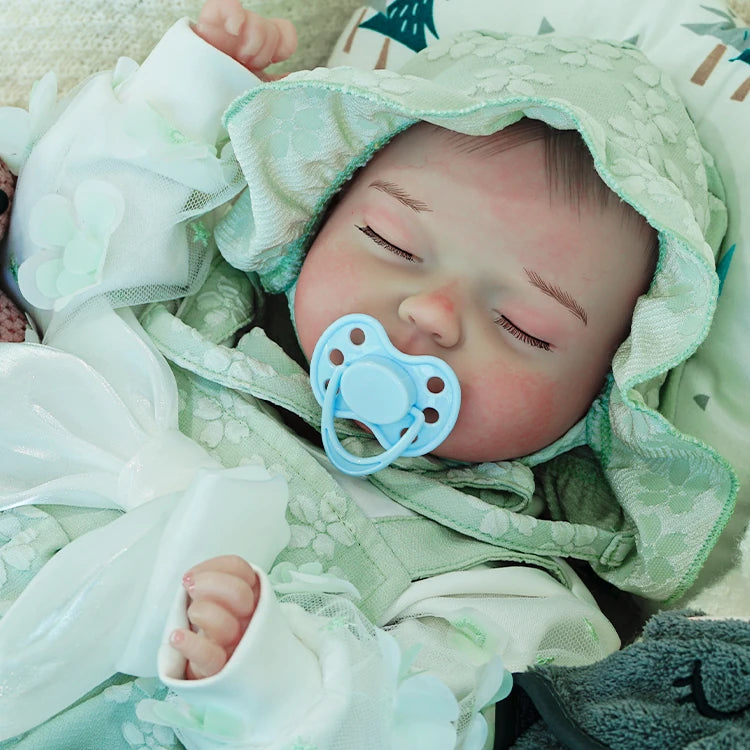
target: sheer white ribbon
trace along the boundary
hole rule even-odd
[[[169,367],[144,334],[129,309],[83,319],[63,329],[48,345],[0,344],[0,409],[3,423],[0,438],[0,509],[48,503],[119,509],[126,512],[110,524],[80,536],[57,553],[34,578],[0,622],[0,741],[27,730],[62,710],[116,671],[145,676],[156,675],[157,655],[169,606],[185,569],[216,554],[239,553],[266,571],[288,540],[286,483],[257,465],[226,470],[177,428],[177,388]]]

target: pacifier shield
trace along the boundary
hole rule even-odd
[[[368,474],[383,468],[400,456],[416,456],[428,453],[442,443],[455,425],[460,406],[460,386],[453,370],[441,359],[429,355],[415,356],[403,354],[392,345],[383,327],[375,318],[362,314],[343,316],[328,327],[316,345],[311,361],[310,374],[313,393],[323,409],[321,431],[324,447],[332,463],[343,472],[357,475]],[[385,450],[380,455],[365,458],[352,455],[341,446],[333,427],[334,417],[355,420],[367,426]]]

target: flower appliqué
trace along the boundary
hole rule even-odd
[[[0,107],[0,156],[16,176],[25,162],[35,143],[52,123],[58,90],[55,73],[49,72],[33,85],[29,101],[29,111],[16,107]]]
[[[320,563],[315,561],[306,563],[296,566],[290,562],[284,561],[275,565],[269,573],[269,579],[275,592],[279,594],[298,593],[302,592],[313,593],[343,594],[355,601],[361,599],[361,595],[354,585],[347,580],[345,574],[340,568],[333,566],[326,571]]]
[[[76,295],[95,286],[101,281],[103,268],[111,237],[122,221],[125,205],[124,198],[117,188],[105,181],[90,179],[82,182],[75,191],[72,201],[65,196],[53,194],[42,197],[32,209],[29,220],[29,234],[32,242],[41,249],[20,265],[18,275],[19,286],[24,297],[33,305],[41,309],[61,309]]]
[[[393,690],[394,702],[391,746],[392,750],[411,750],[416,747],[427,747],[433,750],[453,750],[456,744],[457,734],[455,723],[459,715],[459,706],[454,694],[441,680],[431,674],[411,671],[412,665],[419,651],[418,647],[409,649],[402,654],[398,644],[394,638],[384,631],[378,631],[377,638]]]
[[[485,708],[502,700],[510,694],[513,684],[512,675],[505,669],[500,656],[495,656],[482,666],[478,672],[474,696],[475,711],[464,734],[459,750],[481,750],[485,747],[489,732],[487,722],[481,711]]]
[[[231,144],[225,143],[219,157],[215,145],[198,140],[186,134],[148,104],[140,102],[123,104],[116,119],[109,124],[107,135],[113,151],[119,158],[146,165],[154,171],[195,189],[208,192],[232,180],[234,156]]]

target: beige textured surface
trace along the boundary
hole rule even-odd
[[[96,71],[112,67],[119,56],[127,55],[140,63],[171,23],[182,16],[196,17],[204,0],[0,0],[0,42],[6,62],[0,67],[0,105],[26,106],[31,85],[50,69],[57,73],[61,93],[65,92],[82,79]],[[290,18],[297,27],[300,40],[298,51],[284,69],[308,68],[323,63],[354,9],[361,4],[361,0],[243,0],[243,4],[265,15]]]
[[[728,6],[741,18],[748,24],[750,24],[750,0],[728,0]]]

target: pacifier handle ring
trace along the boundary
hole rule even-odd
[[[325,392],[321,428],[321,434],[324,448],[330,460],[337,469],[353,476],[360,476],[373,473],[387,466],[402,454],[411,443],[425,422],[425,417],[422,411],[412,405],[410,412],[414,417],[414,421],[397,442],[380,454],[370,457],[359,457],[352,454],[345,449],[336,435],[333,422],[334,402],[344,368],[340,366],[335,368]]]

